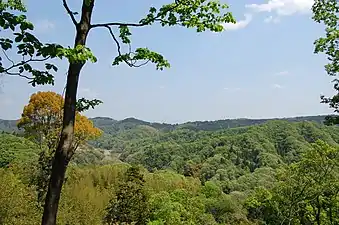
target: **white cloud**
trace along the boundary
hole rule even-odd
[[[245,19],[237,21],[234,25],[234,23],[227,23],[223,24],[223,26],[226,31],[229,30],[229,31],[234,30],[242,29],[246,27],[251,21],[252,19],[252,15],[250,14],[246,14],[244,15]]]
[[[78,95],[81,99],[82,97],[90,99],[98,98],[98,93],[93,90],[92,90],[88,88],[79,88],[78,91]]]
[[[42,20],[40,20],[35,22],[34,24],[35,30],[36,31],[40,33],[50,32],[51,30],[55,29],[55,24],[52,22],[46,19]]]
[[[275,89],[282,89],[284,87],[278,84],[274,84],[271,86]]]
[[[232,88],[224,87],[224,90],[232,92],[236,92],[241,90],[241,88]]]
[[[270,0],[266,3],[260,4],[248,4],[247,3],[246,8],[250,8],[256,12],[264,12],[273,13],[278,16],[286,16],[298,13],[306,13],[310,12],[310,10],[314,2],[314,0]]]
[[[266,18],[264,20],[265,23],[279,23],[280,21],[280,17],[273,17],[272,15],[270,16],[269,16]]]
[[[275,74],[277,75],[288,75],[289,73],[289,71],[281,71],[277,73]]]

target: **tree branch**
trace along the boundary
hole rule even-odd
[[[13,64],[11,65],[15,65],[14,61],[10,59],[5,50],[2,49],[3,53],[7,59],[9,61]]]
[[[121,46],[119,42],[115,36],[112,29],[109,25],[104,25],[106,26],[102,26],[108,29],[110,34],[112,38],[116,44],[117,46],[117,50],[120,57],[122,55],[121,50]],[[134,64],[136,63],[136,61],[134,62],[129,62],[129,61],[124,59],[124,61],[128,66],[133,67],[140,67],[145,65],[151,60],[147,60],[147,61],[142,63],[138,65]],[[132,54],[131,50],[131,46],[129,44],[129,53],[127,54]]]
[[[75,18],[73,13],[68,6],[66,0],[63,0],[63,5],[70,17],[74,25],[77,26],[78,24],[78,23]]]
[[[9,74],[9,70],[10,70],[16,67],[21,66],[27,63],[32,62],[42,62],[47,60],[51,57],[49,55],[48,57],[41,59],[32,59],[32,58],[28,60],[24,61],[19,62],[21,63],[14,64],[6,69],[5,68],[3,72]]]
[[[22,77],[29,80],[33,80],[33,78],[31,77],[29,77],[20,73],[5,72],[5,74],[9,75],[10,76],[17,76]]]
[[[122,23],[116,22],[113,22],[109,23],[103,23],[95,24],[91,25],[91,28],[99,27],[114,26],[124,26],[139,27],[147,25],[148,24],[143,23],[145,24],[139,23]]]
[[[121,47],[119,42],[115,36],[113,32],[111,27],[109,26],[111,25],[107,25],[103,26],[106,27],[109,31],[110,34],[112,38],[115,42],[117,46],[117,50],[119,55],[123,55],[121,53]]]
[[[165,15],[169,12],[173,10],[182,4],[179,0],[175,0],[175,5],[166,10],[161,13],[157,13],[159,14],[157,16],[142,23],[124,23],[118,22],[100,23],[91,25],[90,28],[100,27],[113,26],[123,26],[136,27],[140,27],[144,26],[149,25],[150,22],[155,21],[161,21],[159,18]]]

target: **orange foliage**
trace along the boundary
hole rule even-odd
[[[62,124],[63,108],[64,100],[61,95],[50,91],[45,92],[38,92],[31,95],[28,106],[27,104],[23,110],[22,116],[18,123],[18,127],[24,129],[26,134],[34,138],[40,142],[44,141],[50,148],[55,146],[61,130]],[[103,132],[99,129],[94,127],[93,123],[86,117],[77,112],[74,131],[74,143],[76,146],[88,140],[94,139],[100,136]]]
[[[74,130],[76,142],[80,143],[85,141],[88,140],[92,140],[102,135],[102,131],[94,126],[92,121],[90,121],[87,117],[80,114],[81,113],[76,113],[75,130]]]

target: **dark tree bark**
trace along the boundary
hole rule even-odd
[[[81,70],[86,62],[70,62],[68,71],[66,87],[62,130],[59,142],[55,154],[52,166],[52,171],[44,207],[44,210],[41,225],[55,225],[60,197],[67,167],[70,160],[73,154],[74,149],[72,147],[74,128],[76,105],[76,99],[79,77]],[[94,0],[83,0],[82,7],[82,15],[79,23],[75,23],[76,27],[76,34],[74,47],[81,45],[85,46],[87,37],[90,29],[91,18],[94,5]],[[70,14],[74,23],[72,15]]]

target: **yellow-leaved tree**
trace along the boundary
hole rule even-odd
[[[63,116],[63,111],[64,99],[61,95],[51,91],[45,92],[38,92],[31,95],[29,102],[24,108],[21,118],[18,122],[17,125],[19,129],[23,129],[26,137],[34,141],[40,145],[41,151],[38,166],[37,173],[34,177],[33,183],[37,186],[38,196],[38,201],[43,204],[48,185],[48,181],[50,176],[54,153],[56,149],[62,126]],[[92,140],[99,137],[103,132],[99,129],[93,126],[93,122],[86,117],[77,112],[75,119],[75,130],[73,140],[72,155],[79,146],[87,141]]]
[[[38,143],[43,147],[46,147],[50,149],[55,148],[62,126],[62,121],[64,100],[61,95],[51,91],[45,92],[38,92],[31,95],[28,106],[27,104],[23,110],[22,116],[18,123],[18,127],[24,129],[26,137],[32,139]],[[77,112],[75,120],[75,130],[73,144],[73,148],[77,147],[81,144],[89,140],[95,139],[101,135],[101,130],[95,127],[92,122],[86,117]]]

